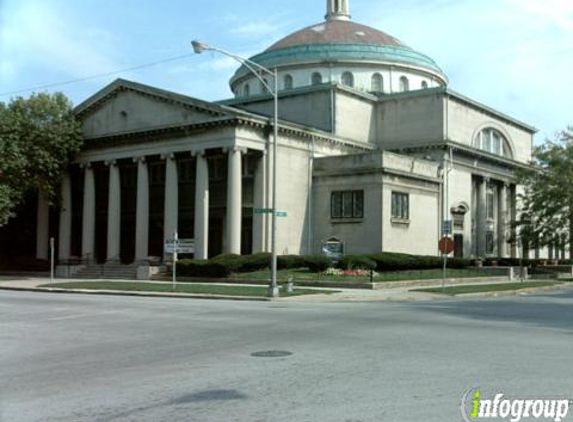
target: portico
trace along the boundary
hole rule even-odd
[[[155,175],[150,177],[150,168],[160,168],[164,173],[160,178],[159,184],[163,191],[163,211],[162,216],[163,240],[172,238],[174,231],[179,230],[180,221],[187,225],[192,215],[193,227],[182,227],[183,235],[194,238],[196,243],[195,259],[203,259],[221,252],[239,254],[265,251],[267,246],[265,238],[266,216],[251,217],[255,202],[266,207],[266,154],[243,147],[226,147],[135,157],[131,161],[122,157],[104,162],[108,173],[107,230],[105,236],[107,254],[98,257],[95,237],[96,187],[93,168],[98,162],[82,163],[79,167],[83,174],[82,215],[80,260],[88,262],[130,262],[129,239],[122,239],[122,222],[127,219],[130,209],[120,200],[127,194],[121,190],[134,190],[130,183],[135,185],[135,236],[131,243],[134,247],[133,262],[147,262],[151,256],[169,261],[171,256],[150,245],[150,191],[157,180]],[[66,261],[73,256],[70,246],[74,238],[69,218],[72,200],[68,175],[63,179],[64,208],[60,216],[59,240],[60,244],[59,260]],[[194,185],[189,189],[189,170],[194,174]],[[137,180],[129,180],[135,163]],[[183,206],[180,207],[179,195],[183,195]],[[181,187],[188,188],[186,192],[180,192]],[[245,224],[250,232],[245,231]],[[182,214],[188,218],[181,219]]]

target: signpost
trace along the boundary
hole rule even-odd
[[[50,282],[54,282],[54,276],[55,248],[55,241],[54,237],[50,237],[50,259],[51,263],[50,268]]]
[[[443,263],[442,286],[442,291],[444,291],[445,287],[446,274],[447,270],[447,259],[448,255],[454,251],[455,245],[454,241],[448,235],[444,233],[444,237],[439,241],[439,249],[442,254],[443,258]],[[446,228],[446,222],[445,220],[443,228]],[[451,220],[450,222],[450,230],[451,228]]]
[[[164,246],[165,252],[173,254],[173,265],[172,274],[173,276],[172,281],[173,291],[175,291],[176,285],[176,269],[178,258],[178,254],[193,254],[195,249],[195,243],[194,239],[178,239],[178,231],[174,231],[173,239],[166,239]]]

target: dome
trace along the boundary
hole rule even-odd
[[[329,2],[326,21],[305,28],[289,35],[277,42],[261,53],[249,58],[254,62],[269,69],[276,69],[284,78],[285,72],[299,72],[306,68],[305,80],[312,80],[311,75],[322,66],[324,75],[322,80],[339,81],[332,77],[332,68],[340,70],[339,75],[346,71],[355,72],[363,81],[367,79],[367,73],[378,72],[382,74],[391,68],[404,73],[396,78],[413,76],[424,87],[446,86],[447,78],[436,62],[429,57],[411,48],[396,38],[372,27],[350,21],[346,3]],[[251,83],[253,79],[249,69],[242,65],[231,79],[230,84],[235,94],[240,93],[246,83]],[[364,82],[352,88],[369,91]],[[394,78],[391,74],[385,79]],[[328,73],[324,70],[328,66]]]
[[[383,32],[365,25],[359,24],[351,21],[333,20],[310,26],[298,31],[282,39],[270,47],[265,51],[272,51],[295,46],[306,45],[331,44],[352,44],[383,45],[406,48],[409,48],[399,40]]]

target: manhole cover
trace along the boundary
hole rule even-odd
[[[252,357],[264,357],[269,358],[284,357],[289,356],[293,354],[292,352],[284,351],[261,351],[259,352],[250,353]]]

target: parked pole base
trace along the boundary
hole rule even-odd
[[[271,298],[277,298],[280,296],[278,287],[269,287],[267,296]]]

